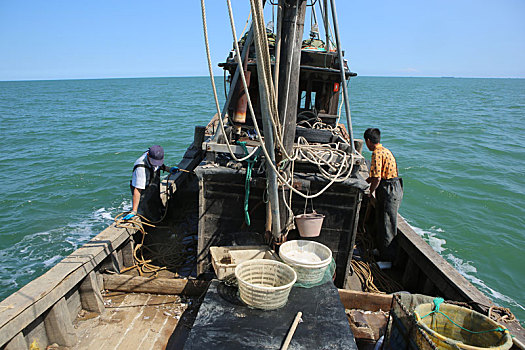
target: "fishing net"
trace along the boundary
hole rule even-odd
[[[394,294],[388,327],[384,342],[383,349],[402,350],[422,350],[437,349],[436,345],[429,338],[417,325],[413,315],[413,310],[419,305],[425,303],[432,302],[433,298],[428,296],[417,294],[400,293]]]

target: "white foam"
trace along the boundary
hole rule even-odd
[[[459,258],[451,254],[447,254],[447,258],[461,275],[467,279],[472,283],[476,285],[490,297],[493,299],[500,300],[508,303],[525,311],[525,307],[520,304],[513,299],[489,287],[485,282],[474,275],[473,274],[477,272],[477,269],[471,265],[471,262],[466,262]]]
[[[426,241],[436,252],[445,257],[458,272],[477,287],[494,300],[500,300],[519,308],[525,311],[525,307],[521,305],[513,299],[487,286],[484,281],[475,276],[477,270],[473,263],[468,261],[466,262],[449,252],[446,255],[442,254],[449,249],[445,246],[446,240],[439,237],[438,233],[444,233],[445,231],[441,228],[433,226],[427,231],[417,227],[410,225],[414,231]]]
[[[97,219],[109,220],[113,220],[115,218],[111,215],[112,214],[105,209],[107,208],[101,208],[99,209],[93,213],[93,216]]]
[[[44,261],[43,262],[44,266],[47,267],[54,266],[57,261],[63,258],[63,257],[59,255],[56,255]]]
[[[435,228],[435,226],[429,228],[433,231],[426,231],[417,227],[411,226],[415,232],[425,240],[436,252],[441,253],[446,250],[445,246],[446,240],[438,237],[437,233],[445,232],[440,228]]]
[[[112,222],[115,215],[131,208],[130,200],[125,200],[115,208],[99,208],[79,221],[71,223],[65,226],[35,233],[24,236],[19,242],[0,250],[0,284],[0,288],[6,288],[12,291],[27,283],[30,279],[35,278],[45,270],[53,266],[63,258],[88,241]]]

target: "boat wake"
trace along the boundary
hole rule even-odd
[[[29,282],[40,276],[72,252],[87,242],[111,223],[115,215],[121,212],[130,210],[131,206],[130,201],[126,200],[116,207],[97,209],[81,221],[47,231],[39,232],[25,236],[18,242],[0,250],[0,285],[0,301]]]
[[[462,259],[453,255],[446,246],[446,239],[439,238],[439,234],[444,232],[443,229],[432,226],[428,231],[411,225],[414,231],[419,235],[437,252],[441,255],[464,277],[481,290],[481,291],[495,302],[500,301],[509,306],[518,308],[525,311],[525,307],[520,304],[510,297],[499,292],[490,287],[482,280],[476,276],[477,270],[473,263]]]

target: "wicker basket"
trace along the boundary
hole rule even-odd
[[[286,264],[276,261],[264,259],[255,259],[243,262],[236,267],[235,274],[238,282],[240,297],[243,302],[252,307],[260,309],[269,310],[280,308],[286,304],[290,290],[298,278],[294,270]]]
[[[332,260],[332,253],[330,249],[324,245],[318,242],[302,240],[293,240],[284,243],[280,248],[279,254],[282,260],[296,271],[297,275],[297,282],[304,284],[315,284],[319,282],[323,279],[326,270]]]

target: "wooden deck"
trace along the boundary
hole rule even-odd
[[[79,349],[164,349],[175,329],[183,313],[192,301],[183,297],[175,295],[161,295],[137,293],[108,293],[104,298],[104,303],[107,311],[101,315],[90,313],[81,313],[74,323],[78,337],[77,344],[72,348]]]

